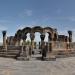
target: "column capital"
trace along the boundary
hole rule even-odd
[[[2,31],[3,36],[7,35],[6,34],[6,31],[4,31],[6,30]]]
[[[72,42],[72,31],[69,30],[68,32],[69,36],[69,42]]]
[[[72,31],[70,30],[69,29],[68,34],[72,35]]]
[[[6,42],[6,31],[2,31],[3,37],[3,47],[6,51],[7,49],[7,48],[6,45],[7,47]]]

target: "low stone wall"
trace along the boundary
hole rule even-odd
[[[23,46],[14,46],[10,45],[12,46],[7,46],[7,50],[21,50],[21,47]]]
[[[3,46],[0,46],[0,52],[3,48]]]
[[[54,45],[52,49],[53,51],[57,51],[70,50],[75,50],[75,44],[71,43],[70,44],[70,48],[68,44],[69,43],[63,42],[56,41],[55,43],[54,41]]]

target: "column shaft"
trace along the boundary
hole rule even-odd
[[[32,52],[34,48],[34,37],[35,39],[34,33],[32,33],[30,34],[31,42],[31,55],[32,53]]]
[[[3,33],[3,48],[7,50],[6,38],[6,31],[1,32]]]

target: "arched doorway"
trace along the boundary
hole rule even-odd
[[[48,52],[51,52],[52,50],[53,41],[54,35],[54,30],[53,29],[49,27],[45,27],[44,30],[45,33],[47,37],[46,38],[47,42],[48,40],[47,44],[47,48]]]
[[[36,42],[36,46],[38,47],[35,47],[39,49],[39,42],[41,42],[40,35],[40,33],[39,32],[35,32],[35,37],[34,42]]]
[[[35,49],[33,48],[33,49],[34,55],[33,53],[32,58],[39,59],[41,59],[42,56],[41,51],[41,46],[42,42],[41,44],[42,40],[41,37],[44,38],[41,36],[43,32],[43,28],[39,27],[41,26],[35,26],[37,27],[33,27],[31,33],[32,36],[34,36],[32,42],[32,44],[34,40],[34,45],[36,41],[36,45]],[[33,46],[33,44],[31,45]],[[43,41],[44,41],[44,40],[43,39]]]
[[[26,37],[27,35],[26,44],[27,45],[31,45],[30,33],[27,33]]]
[[[41,34],[39,32],[35,32],[35,37],[34,42],[35,46],[34,51],[36,54],[41,52],[41,47],[40,49],[41,45],[41,41],[40,36]]]

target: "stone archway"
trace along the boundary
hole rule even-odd
[[[31,33],[31,28],[29,27],[25,27],[27,28],[22,29],[22,38],[24,42],[25,42],[27,38],[27,34],[30,33]]]
[[[39,32],[40,34],[41,43],[42,41],[41,35],[43,34],[43,28],[39,26],[36,26],[32,28],[32,33],[34,33],[34,36],[36,32]],[[44,41],[44,40],[43,39],[43,41]]]
[[[48,50],[49,52],[52,51],[53,40],[54,36],[54,30],[53,29],[49,27],[45,27],[44,30],[44,32],[49,34],[48,39]]]
[[[40,35],[42,35],[38,32],[35,32],[35,38],[34,39],[35,45],[34,49],[41,49],[41,40]]]
[[[46,33],[50,34],[49,35],[48,37],[49,47],[49,51],[52,51],[52,49],[54,45],[54,41],[58,40],[57,39],[57,33],[56,29],[54,29],[50,27],[46,27],[44,28],[40,26],[36,26],[31,28],[29,27],[25,27],[24,29],[20,30],[17,31],[16,35],[18,35],[24,40],[22,41],[25,41],[27,37],[27,33],[30,33],[31,45],[31,49],[33,49],[34,45],[35,32],[39,32],[41,35],[40,34],[41,44],[41,48],[44,42],[45,34]],[[18,32],[19,32],[19,33],[18,34]],[[17,37],[18,37],[19,36],[17,36]]]
[[[32,55],[32,52],[34,48],[34,43],[35,33],[38,32],[40,33],[41,45],[41,50],[43,50],[45,46],[45,42],[44,41],[45,37],[45,33],[48,33],[49,34],[48,39],[48,47],[47,45],[48,48],[46,50],[48,49],[48,52],[51,52],[53,50],[54,42],[55,40],[56,42],[57,34],[57,33],[55,29],[49,27],[45,27],[45,28],[38,26],[37,26],[30,28],[31,27],[26,27],[23,29],[22,29],[20,33],[21,33],[21,37],[25,43],[26,37],[27,39],[27,34],[30,33],[31,45],[30,44],[31,50],[30,51],[31,53],[30,54]],[[18,36],[18,33],[17,34]]]

